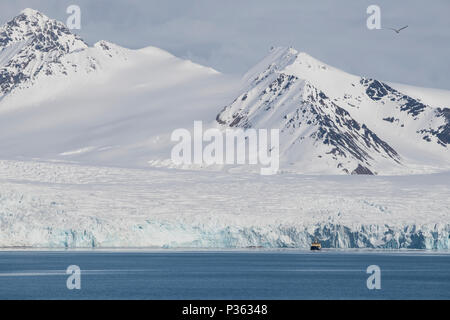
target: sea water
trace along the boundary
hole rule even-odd
[[[291,250],[189,251],[166,250],[146,251],[139,250],[89,251],[0,251],[0,299],[450,299],[450,252],[408,251],[345,251],[325,250],[318,252]],[[72,274],[66,274],[67,268],[72,265],[78,266],[80,270],[79,282],[80,289],[68,289],[67,283]],[[370,288],[368,278],[375,275],[367,272],[369,266],[378,266],[380,271],[378,280],[380,289]]]

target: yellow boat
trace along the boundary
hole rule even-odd
[[[321,246],[320,242],[316,239],[311,245],[310,251],[311,250],[316,251],[321,250]]]

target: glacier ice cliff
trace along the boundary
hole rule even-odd
[[[56,230],[52,228],[43,228],[39,230],[26,230],[31,236],[21,235],[23,246],[58,248],[126,248],[130,247],[161,248],[249,248],[253,247],[270,248],[308,248],[314,239],[319,239],[324,248],[363,248],[404,249],[450,249],[450,224],[444,225],[406,225],[402,227],[391,227],[387,225],[362,225],[355,227],[340,225],[326,224],[322,225],[318,224],[305,227],[287,226],[288,225],[250,227],[226,226],[216,229],[206,229],[199,225],[194,226],[153,222],[148,221],[144,224],[132,226],[127,234],[118,234],[114,232],[114,227],[99,226],[95,228],[84,229]],[[13,240],[18,234],[12,233],[8,238]],[[16,246],[20,243],[2,243]]]
[[[45,162],[0,160],[0,247],[81,248],[242,248],[254,247],[275,248],[308,248],[316,237],[326,248],[450,249],[450,174],[439,174],[404,176],[308,176],[285,174],[264,177],[257,174],[178,170],[174,169],[132,169]]]

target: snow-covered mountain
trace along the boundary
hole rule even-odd
[[[444,168],[448,169],[450,164],[450,109],[444,106],[438,107],[428,105],[399,91],[380,81],[354,76],[327,65],[304,53],[300,53],[291,48],[274,48],[268,56],[245,76],[246,88],[234,101],[217,115],[217,122],[228,127],[257,128],[277,128],[281,130],[280,145],[281,158],[284,163],[284,168],[307,173],[344,173],[360,174],[413,172],[417,170],[436,170]]]
[[[147,167],[150,160],[167,160],[170,156],[170,134],[174,129],[190,127],[196,119],[214,119],[218,110],[217,105],[223,105],[229,100],[235,81],[230,81],[230,77],[211,69],[174,56],[166,51],[154,47],[132,50],[104,41],[89,46],[60,23],[32,9],[27,9],[0,29],[0,82],[2,90],[0,100],[0,125],[2,129],[0,144],[3,158],[38,158],[65,161],[76,161],[93,164]]]
[[[266,58],[246,74],[243,79],[224,75],[212,69],[176,57],[154,46],[134,51],[102,40],[90,47],[78,36],[71,33],[63,24],[31,9],[26,10],[0,28],[0,125],[2,129],[0,144],[4,158],[36,158],[131,167],[170,166],[171,132],[178,128],[192,128],[194,120],[202,120],[206,126],[253,128],[277,128],[281,130],[280,143],[281,171],[320,174],[396,174],[438,172],[450,169],[449,135],[450,127],[449,105],[436,105],[429,91],[426,95],[414,88],[391,85],[375,80],[354,76],[336,69],[291,48],[274,48]]]

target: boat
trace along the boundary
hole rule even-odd
[[[318,251],[321,250],[321,245],[320,243],[316,238],[313,243],[312,242],[310,250],[314,251]]]

